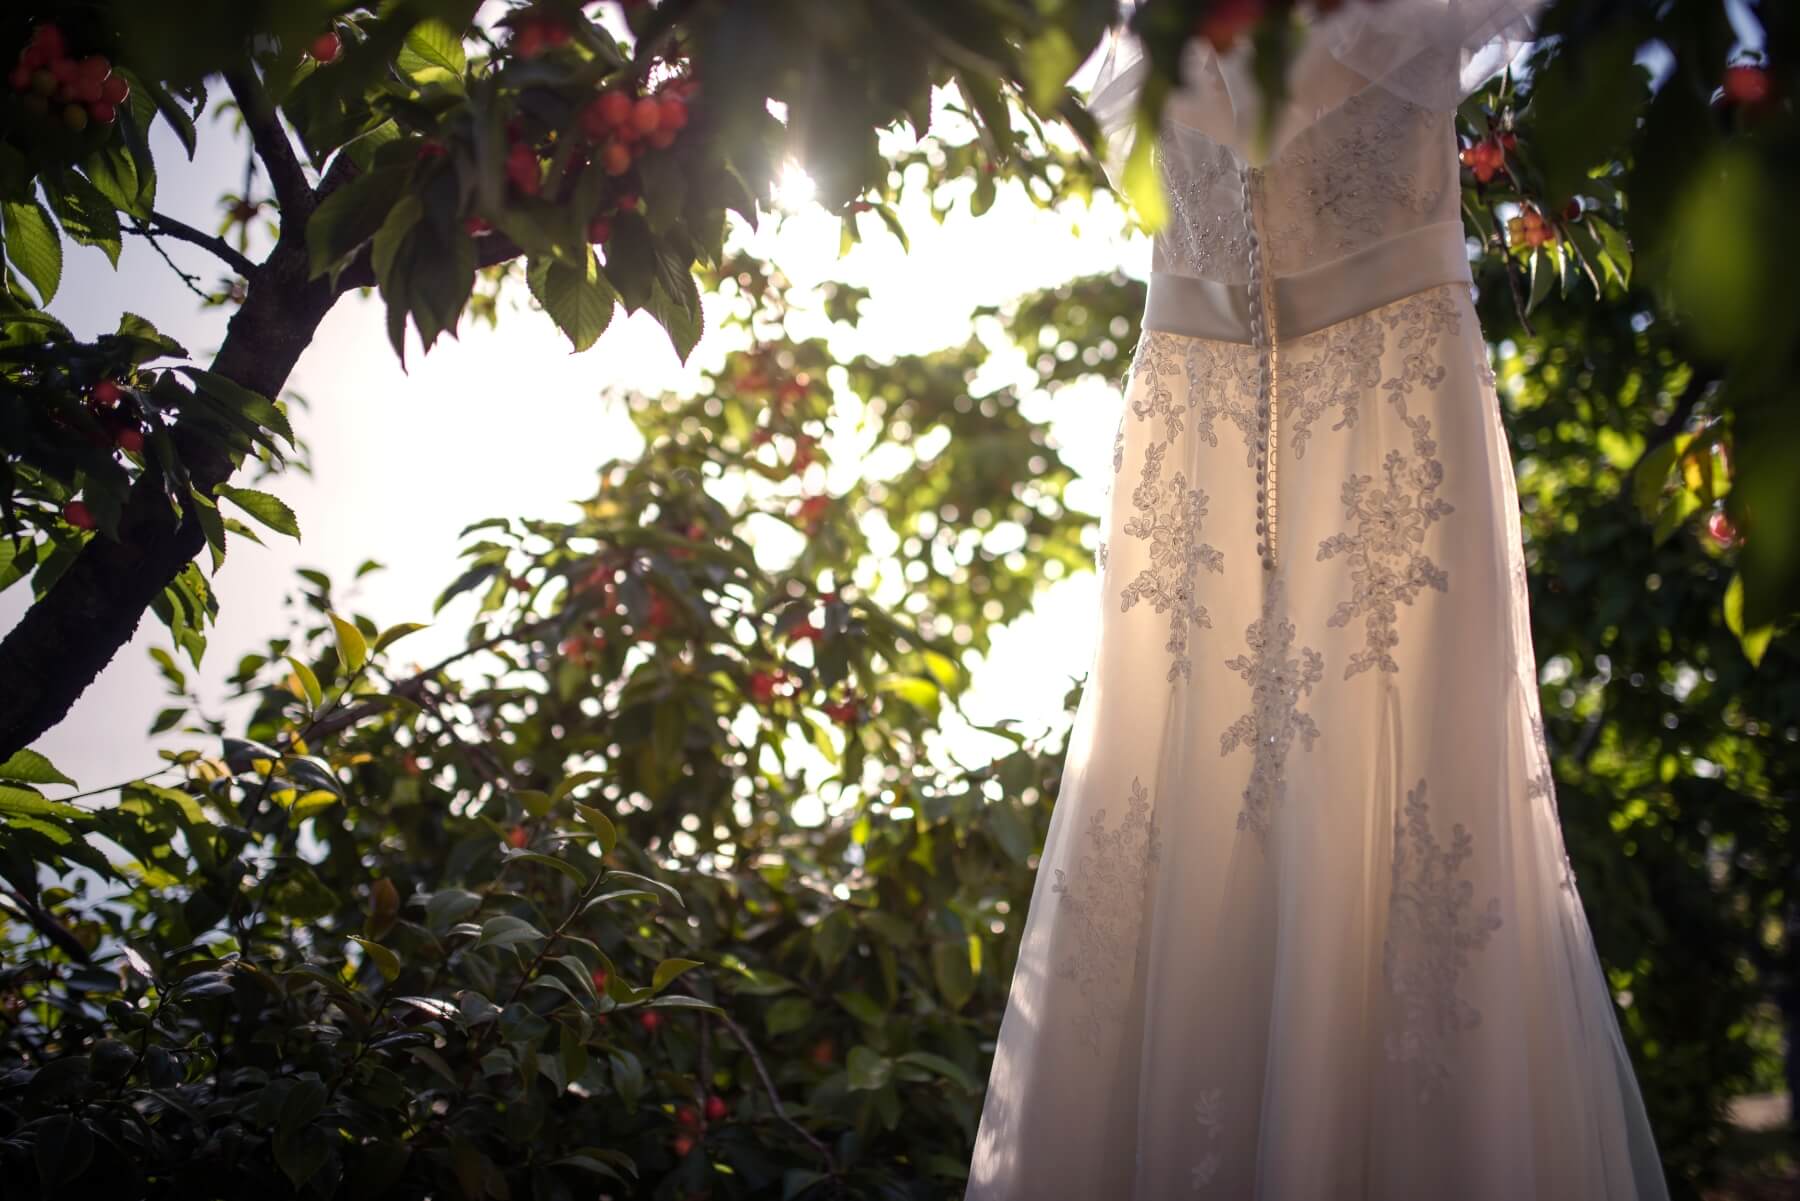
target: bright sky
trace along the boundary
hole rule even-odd
[[[315,476],[290,475],[267,485],[297,511],[305,538],[299,544],[271,533],[266,549],[237,538],[215,583],[222,609],[198,678],[209,702],[223,695],[222,681],[238,658],[290,628],[284,603],[298,567],[319,568],[341,583],[368,557],[388,565],[338,600],[382,624],[429,619],[434,596],[457,574],[458,531],[470,522],[498,515],[566,519],[592,490],[598,463],[636,450],[637,435],[612,397],[624,390],[685,390],[697,384],[697,367],[719,363],[736,333],[709,333],[685,369],[650,318],[618,319],[595,347],[578,356],[517,287],[497,329],[472,324],[402,372],[386,340],[379,301],[347,298],[331,313],[289,384],[312,408],[296,412],[296,430],[311,445]],[[802,287],[835,278],[872,289],[862,325],[840,349],[880,355],[961,343],[973,309],[1086,273],[1147,267],[1147,247],[1125,235],[1122,214],[1109,202],[1059,215],[1040,212],[1018,189],[1005,189],[988,215],[934,223],[920,198],[904,215],[912,245],[907,254],[867,216],[866,241],[841,261],[837,220],[802,204],[779,225],[767,221],[751,242]],[[1013,717],[1033,731],[1057,720],[1059,700],[1091,656],[1099,600],[1091,571],[1050,587],[1035,612],[1001,634],[988,660],[966,659],[977,680],[967,711],[980,724]],[[145,733],[165,694],[147,650],[169,642],[161,624],[148,615],[137,636],[38,747],[86,789],[125,780],[157,768],[156,747]],[[129,237],[116,273],[99,251],[71,246],[53,311],[83,338],[111,330],[127,309],[150,318],[204,363],[221,340],[227,311],[203,309],[148,246]],[[203,228],[218,224],[217,195],[240,186],[244,158],[223,124],[207,120],[197,161],[188,165],[172,136],[158,136],[159,210]],[[1065,456],[1087,482],[1076,503],[1094,512],[1107,471],[1118,397],[1096,386],[1035,397]],[[454,605],[407,644],[410,658],[428,662],[460,647],[469,606]],[[210,283],[222,270],[204,251],[165,242],[175,260]],[[1023,358],[1000,345],[992,382],[1032,380]],[[23,585],[0,594],[0,628],[11,628],[30,597]],[[970,754],[992,741],[979,736],[963,745]]]

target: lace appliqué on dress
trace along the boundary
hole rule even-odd
[[[1183,431],[1182,409],[1163,377],[1179,373],[1183,367],[1175,357],[1172,336],[1150,333],[1139,347],[1139,365],[1133,373],[1148,380],[1132,404],[1132,411],[1140,420],[1163,417],[1165,438],[1146,447],[1142,474],[1131,498],[1134,513],[1123,523],[1124,534],[1148,541],[1150,562],[1121,592],[1121,611],[1127,611],[1141,601],[1148,601],[1158,614],[1169,613],[1170,629],[1165,649],[1172,655],[1166,678],[1170,682],[1191,677],[1188,638],[1191,627],[1211,628],[1210,617],[1196,599],[1195,579],[1200,568],[1217,573],[1223,572],[1223,553],[1199,539],[1208,501],[1204,491],[1189,486],[1186,474],[1178,471],[1169,480],[1162,479],[1165,456]]]
[[[1150,815],[1148,790],[1134,777],[1124,819],[1109,832],[1105,805],[1090,816],[1083,846],[1068,872],[1058,867],[1052,892],[1059,897],[1063,922],[1072,934],[1072,945],[1056,969],[1058,977],[1075,983],[1084,1008],[1077,1022],[1084,1043],[1096,1052],[1100,1049],[1104,1020],[1116,1020],[1135,967],[1144,902],[1161,852],[1161,832]]]
[[[1497,897],[1479,911],[1473,905],[1474,885],[1459,874],[1472,854],[1472,837],[1460,823],[1453,827],[1449,848],[1441,847],[1431,828],[1425,780],[1408,792],[1403,813],[1396,815],[1388,936],[1383,947],[1383,976],[1400,1006],[1399,1030],[1389,1034],[1385,1043],[1389,1060],[1420,1067],[1418,1097],[1426,1102],[1449,1081],[1448,1043],[1457,1033],[1477,1027],[1482,1014],[1457,992],[1459,976],[1468,965],[1468,953],[1483,948],[1502,923]]]
[[[1157,267],[1196,277],[1242,282],[1250,249],[1241,205],[1233,203],[1240,189],[1240,168],[1232,152],[1202,135],[1169,130],[1157,140],[1155,151],[1172,211],[1168,223],[1156,237],[1160,257],[1166,260]]]
[[[1296,459],[1303,458],[1313,423],[1331,409],[1340,409],[1342,414],[1331,430],[1354,428],[1360,415],[1359,402],[1373,393],[1381,378],[1381,361],[1386,342],[1383,328],[1371,317],[1364,313],[1300,339],[1291,350],[1287,375],[1290,385],[1282,419]]]
[[[1351,569],[1352,597],[1338,605],[1327,624],[1338,628],[1361,616],[1367,623],[1366,649],[1350,656],[1343,678],[1375,668],[1393,674],[1400,669],[1391,652],[1398,646],[1398,605],[1411,605],[1425,588],[1447,592],[1449,575],[1422,550],[1429,527],[1455,509],[1437,494],[1445,476],[1428,418],[1409,414],[1406,400],[1416,386],[1435,391],[1446,376],[1446,368],[1432,356],[1440,333],[1456,334],[1458,314],[1446,287],[1406,298],[1381,310],[1383,324],[1401,329],[1402,373],[1382,383],[1386,396],[1412,434],[1412,455],[1391,448],[1383,463],[1384,485],[1378,485],[1373,476],[1354,474],[1342,485],[1341,502],[1356,528],[1321,541],[1317,561],[1343,556]]]
[[[1252,747],[1253,765],[1237,824],[1240,830],[1248,828],[1266,843],[1272,813],[1285,785],[1284,764],[1296,735],[1309,753],[1320,732],[1312,716],[1299,711],[1299,701],[1323,679],[1324,661],[1321,653],[1302,646],[1298,658],[1290,655],[1296,636],[1295,624],[1280,617],[1282,586],[1277,578],[1266,593],[1262,617],[1247,628],[1246,640],[1252,654],[1238,656],[1225,663],[1253,686],[1251,708],[1221,735],[1221,755],[1227,755],[1243,744]]]
[[[1429,213],[1439,202],[1440,188],[1423,184],[1408,164],[1425,133],[1422,128],[1440,120],[1440,116],[1377,87],[1353,95],[1339,110],[1288,145],[1276,160],[1283,182],[1280,218],[1270,232],[1270,246],[1278,270],[1294,271],[1377,242],[1393,224],[1396,209],[1416,214]]]

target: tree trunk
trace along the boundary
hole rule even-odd
[[[50,591],[30,608],[0,646],[0,761],[30,744],[62,719],[76,700],[134,634],[144,611],[206,544],[191,501],[176,520],[158,477],[147,472],[130,492],[122,512],[116,541],[102,535],[91,538]],[[338,295],[326,279],[310,279],[302,225],[290,235],[288,230],[250,280],[245,302],[228,326],[227,334],[211,370],[266,397],[276,397]],[[178,423],[175,433],[196,488],[208,495],[232,473],[231,457],[218,444],[182,437]]]

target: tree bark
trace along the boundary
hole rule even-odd
[[[101,535],[91,539],[45,596],[34,604],[0,645],[0,762],[33,742],[62,719],[86,688],[134,635],[141,617],[158,595],[202,549],[206,539],[189,500],[178,515],[169,504],[160,476],[147,471],[126,497],[116,541]],[[310,279],[303,221],[288,220],[276,247],[250,278],[244,303],[232,320],[211,370],[270,399],[277,396],[339,293],[324,279]],[[178,422],[174,433],[195,487],[205,495],[230,478],[234,464],[223,447],[184,434]]]

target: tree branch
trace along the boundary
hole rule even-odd
[[[0,893],[27,921],[50,941],[77,962],[85,964],[91,962],[88,952],[71,931],[58,920],[53,914],[37,905],[10,886],[0,884]]]
[[[244,118],[257,154],[269,175],[284,221],[304,222],[315,204],[312,188],[274,107],[255,72],[247,68],[225,72],[225,80]]]
[[[248,278],[255,269],[256,264],[221,238],[207,234],[173,218],[153,212],[148,222],[138,221],[128,231],[153,240],[159,234],[195,245],[210,252],[243,277]]]

